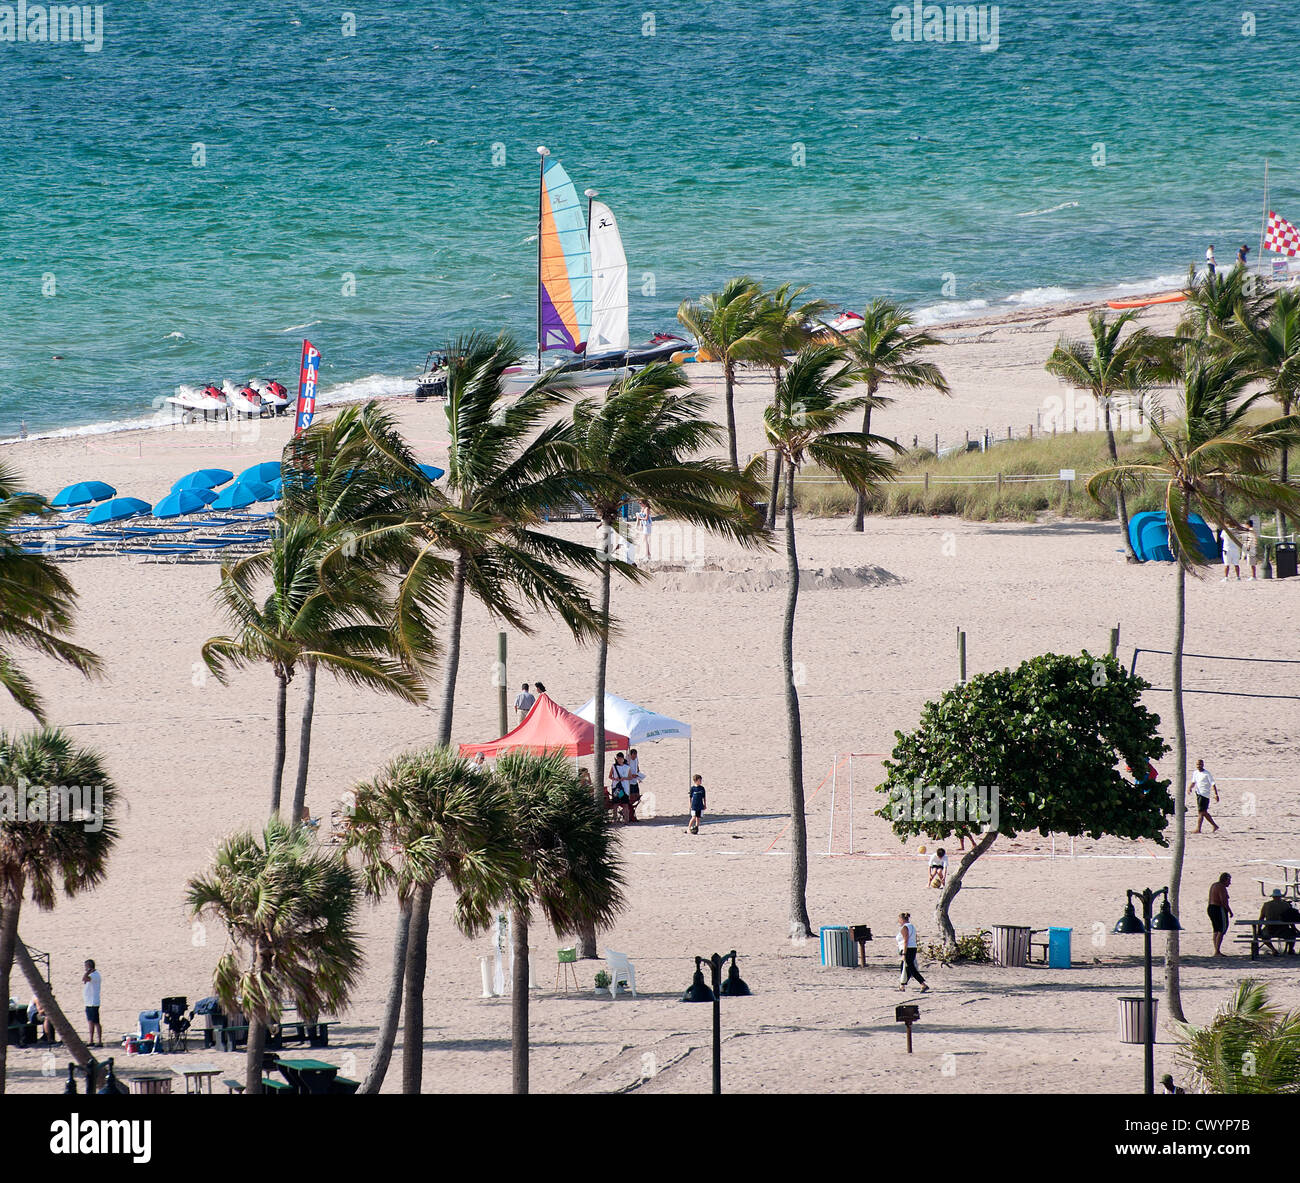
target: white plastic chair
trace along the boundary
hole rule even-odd
[[[604,953],[610,979],[609,991],[612,1000],[616,995],[617,989],[621,981],[632,996],[636,997],[634,968],[627,955],[605,948]]]

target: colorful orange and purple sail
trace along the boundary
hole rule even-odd
[[[592,305],[591,259],[584,208],[567,173],[557,161],[545,156],[542,161],[539,232],[539,351],[562,349],[579,352],[585,347],[591,327]]]

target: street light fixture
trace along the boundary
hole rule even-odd
[[[707,958],[695,956],[696,967],[692,982],[681,998],[683,1002],[713,1002],[713,1095],[721,1095],[720,1055],[721,1045],[720,1001],[723,995],[731,997],[749,996],[751,992],[748,986],[739,975],[736,950],[724,955],[715,953]],[[706,961],[711,968],[712,988],[705,983],[702,966]],[[722,967],[729,959],[731,964],[726,981],[721,980]]]
[[[1156,890],[1146,889],[1140,892],[1127,890],[1127,901],[1124,914],[1116,924],[1113,931],[1120,935],[1144,934],[1144,1093],[1154,1095],[1154,1039],[1151,931],[1180,931],[1181,926],[1170,907],[1167,887]],[[1153,919],[1152,910],[1155,899],[1161,896],[1163,900],[1158,914]],[[1143,913],[1141,920],[1137,917],[1134,902],[1135,897],[1142,901]]]

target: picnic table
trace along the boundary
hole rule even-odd
[[[221,1068],[211,1064],[199,1064],[180,1068],[172,1068],[177,1074],[183,1076],[186,1094],[212,1094],[212,1080],[221,1074]]]
[[[314,1095],[328,1094],[339,1071],[338,1066],[313,1059],[289,1059],[281,1058],[276,1061],[276,1067],[298,1094]]]
[[[1255,877],[1255,881],[1259,884],[1262,898],[1270,897],[1273,889],[1279,889],[1286,898],[1300,901],[1300,860],[1285,859],[1272,861],[1266,865],[1278,868],[1282,873],[1282,878]]]
[[[1258,960],[1261,944],[1265,944],[1275,955],[1280,951],[1273,944],[1286,945],[1286,937],[1278,936],[1270,938],[1263,931],[1268,928],[1286,923],[1284,922],[1257,919],[1239,919],[1232,921],[1233,925],[1242,928],[1249,928],[1249,934],[1241,932],[1236,939],[1238,943],[1249,943],[1251,960]]]

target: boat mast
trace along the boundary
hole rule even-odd
[[[537,255],[537,302],[536,306],[537,326],[537,371],[540,376],[542,365],[542,223],[543,217],[542,208],[545,189],[545,168],[546,158],[550,155],[548,147],[540,146],[536,150],[541,158],[539,182],[537,233],[538,244]]]
[[[592,204],[595,197],[598,196],[598,190],[589,188],[584,191],[584,196],[588,199],[587,220],[587,228],[589,249],[590,250],[592,222]],[[592,289],[594,298],[595,284],[595,274],[593,268],[592,273]],[[592,309],[594,318],[594,303]],[[588,336],[590,339],[590,332]]]
[[[1257,264],[1261,277],[1263,276],[1263,265],[1264,243],[1266,235],[1269,211],[1268,204],[1268,162],[1267,157],[1265,161],[1264,184],[1264,195],[1259,252],[1257,256]]]

